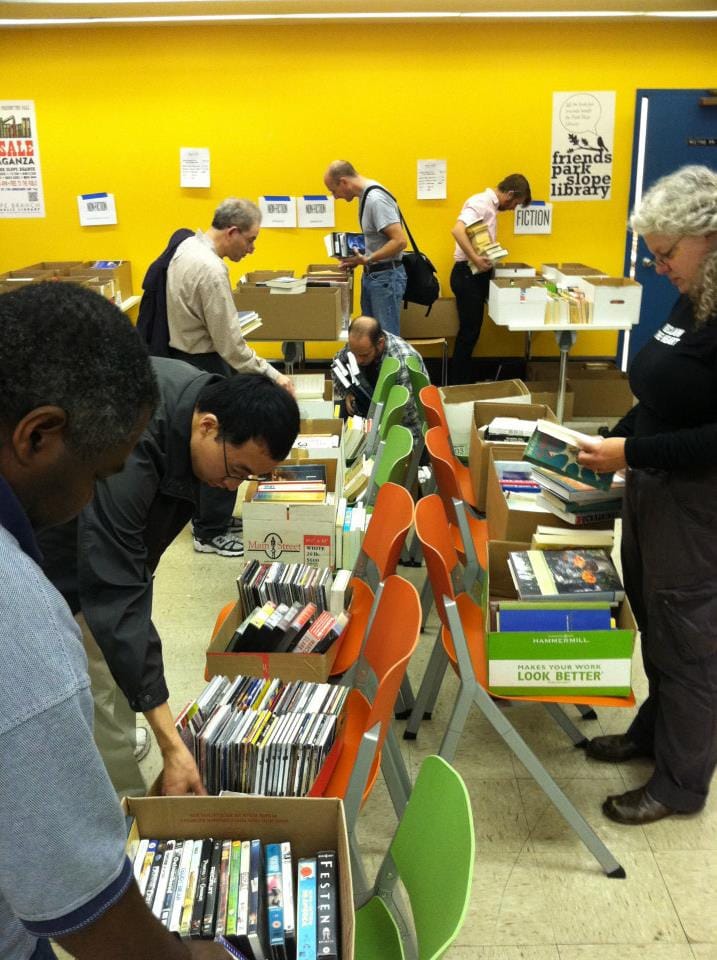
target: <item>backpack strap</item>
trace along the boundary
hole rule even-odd
[[[420,253],[415,241],[407,224],[396,199],[394,195],[384,187],[379,184],[371,184],[364,192],[361,198],[359,209],[359,222],[363,231],[363,226],[362,221],[366,198],[371,191],[376,190],[380,190],[390,197],[397,205],[401,225],[402,225],[407,233],[413,252]]]

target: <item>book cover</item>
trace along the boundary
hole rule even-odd
[[[272,472],[272,481],[291,481],[307,483],[320,483],[325,485],[327,483],[326,464],[288,464],[284,463],[277,466]],[[308,438],[315,435],[298,435],[297,441],[303,437]],[[339,439],[331,435],[326,435],[331,439]]]
[[[526,551],[512,552],[509,556],[509,567],[521,599],[571,599],[580,598],[605,600],[616,603],[624,598],[624,591],[620,579],[608,554],[602,550],[567,550]]]
[[[296,913],[297,939],[297,960],[317,960],[316,896],[316,871],[317,863],[316,858],[303,858],[298,861],[297,879],[297,909]]]
[[[544,420],[538,420],[536,429],[529,440],[523,455],[525,459],[540,466],[547,467],[552,470],[600,490],[609,490],[613,479],[613,473],[598,473],[576,462],[583,442],[597,439]]]
[[[165,927],[169,927],[171,912],[172,914],[177,887],[179,871],[179,866],[182,855],[184,845],[184,841],[178,841],[173,851],[170,863],[168,880],[164,897],[161,913],[159,917],[160,921]]]
[[[577,527],[586,526],[597,523],[602,524],[613,523],[616,517],[620,516],[621,509],[616,506],[608,506],[606,510],[599,506],[578,511],[570,511],[561,509],[552,501],[547,499],[544,494],[537,496],[536,501],[540,508],[552,513],[557,517],[567,523]]]

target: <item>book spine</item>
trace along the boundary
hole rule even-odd
[[[269,935],[269,945],[274,955],[281,954],[285,947],[284,934],[281,861],[281,849],[279,844],[271,843],[266,845],[265,852],[266,874],[265,878],[267,898],[267,919]]]
[[[317,954],[326,960],[338,960],[338,934],[339,928],[337,878],[337,857],[335,851],[320,851],[317,856]]]
[[[317,960],[317,943],[316,874],[317,862],[315,858],[301,858],[298,863],[297,878],[297,960]]]

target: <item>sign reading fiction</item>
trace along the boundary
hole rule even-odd
[[[552,234],[552,219],[553,207],[551,203],[536,202],[526,207],[517,207],[514,212],[514,234]]]
[[[550,200],[608,200],[611,194],[614,132],[615,91],[553,93],[553,101]]]

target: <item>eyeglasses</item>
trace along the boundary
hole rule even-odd
[[[247,481],[262,481],[270,478],[271,474],[255,475],[247,472],[242,469],[239,473],[231,473],[228,464],[226,448],[226,440],[223,436],[222,440],[223,448],[223,453],[225,468],[225,475],[222,479],[242,482]]]
[[[684,236],[680,236],[675,242],[669,250],[663,254],[654,254],[652,258],[644,258],[642,262],[644,267],[651,267],[655,268],[664,266],[674,257],[677,247],[684,238]]]

